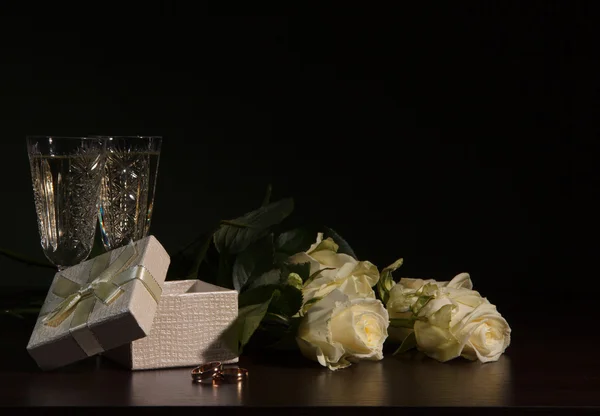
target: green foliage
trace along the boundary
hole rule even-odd
[[[259,338],[265,343],[275,342],[286,334],[293,320],[293,316],[297,314],[302,305],[302,292],[293,286],[282,284],[264,284],[241,293],[238,298],[239,308],[239,314],[235,322],[226,332],[225,336],[228,343],[235,346],[239,352],[243,349],[257,330],[262,328]]]
[[[310,275],[308,279],[305,281],[305,285],[307,285],[310,283],[323,272],[327,270],[332,270],[335,268],[327,267],[317,271]]]
[[[301,315],[305,315],[310,308],[311,307],[322,299],[321,297],[315,297],[306,302],[302,308],[301,313]]]
[[[392,273],[400,267],[401,267],[403,263],[403,259],[402,258],[395,261],[395,262],[383,269],[380,275],[380,278],[377,284],[377,293],[380,299],[385,305],[389,299],[389,293],[392,288],[394,284]]]
[[[338,246],[337,252],[341,254],[345,254],[349,255],[355,259],[358,259],[355,253],[347,241],[343,238],[336,232],[332,229],[328,227],[324,227],[324,232],[323,239],[331,238],[335,241]]]
[[[305,228],[297,228],[280,234],[279,234],[275,242],[275,248],[277,252],[290,256],[302,252],[307,251],[311,245],[315,242],[316,234],[310,230]]]
[[[268,285],[260,286],[244,292],[239,295],[238,300],[238,305],[240,308],[251,305],[256,304],[263,303],[271,299],[274,292],[278,287],[279,285],[274,284]]]
[[[258,209],[231,221],[227,224],[223,224],[214,235],[214,243],[219,253],[227,252],[231,254],[236,254],[241,252],[254,242],[261,238],[268,233],[270,227],[280,223],[284,219],[292,213],[294,206],[293,199],[289,198],[263,206]]]
[[[266,206],[270,203],[272,192],[272,185],[270,184],[268,184],[266,192],[261,206]]]
[[[390,325],[391,327],[400,328],[407,328],[411,329],[414,328],[414,324],[417,319],[417,318],[413,316],[413,317],[405,319],[395,318],[390,319]]]
[[[233,289],[232,273],[233,265],[233,257],[228,253],[222,253],[219,255],[218,270],[216,284],[219,286],[226,288]]]
[[[168,270],[167,280],[196,279],[198,276],[201,264],[204,261],[209,250],[214,232],[220,227],[220,223],[211,226],[208,232],[201,233],[188,245],[178,252],[171,256],[171,263]]]
[[[303,299],[302,292],[298,288],[288,285],[281,285],[274,293],[269,309],[270,312],[280,315],[291,317],[298,313],[302,305]]]
[[[284,316],[291,317],[299,311],[302,304],[302,291],[290,285],[282,284],[266,284],[246,291],[239,295],[238,302],[240,308],[255,304],[263,303],[268,301],[271,302],[269,308],[269,312]]]
[[[267,272],[273,267],[274,257],[273,234],[271,233],[250,245],[248,248],[237,255],[232,270],[233,286],[239,293],[247,283],[251,283],[255,279]]]
[[[275,285],[279,284],[282,280],[281,270],[277,269],[273,269],[264,273],[255,279],[249,281],[245,289],[248,290],[254,289],[262,286],[266,286]]]
[[[33,259],[27,257],[18,253],[12,252],[12,251],[0,248],[0,255],[21,263],[25,264],[29,266],[34,266],[46,268],[50,268],[56,270],[55,266],[50,263],[46,261],[40,261]]]
[[[291,273],[295,273],[299,275],[304,283],[309,279],[310,275],[310,263],[306,263],[293,264],[289,263],[283,264],[281,267],[282,273],[287,276]]]
[[[432,295],[422,295],[417,298],[417,299],[411,307],[411,311],[416,317],[421,309],[435,296]]]
[[[87,259],[91,259],[103,254],[106,252],[102,239],[102,235],[101,228],[98,221],[96,227],[92,249]]]
[[[414,331],[409,334],[406,337],[403,341],[399,348],[392,354],[395,355],[406,352],[416,347],[417,347],[417,343],[415,333]]]
[[[302,290],[303,286],[303,281],[301,277],[296,273],[290,273],[287,275],[287,279],[286,283],[291,286],[298,288],[300,290]]]
[[[0,310],[0,315],[5,315],[10,316],[21,319],[25,319],[25,316],[30,315],[39,315],[41,307],[19,307],[17,308]]]
[[[261,303],[249,305],[244,307],[239,307],[238,316],[231,326],[229,326],[222,336],[222,340],[230,347],[232,351],[236,351],[238,355],[242,353],[244,346],[247,344],[265,316],[267,312],[270,302],[270,298],[266,301]]]
[[[302,319],[301,317],[296,317],[284,320],[278,319],[277,315],[267,313],[263,321],[255,333],[251,343],[257,346],[256,347],[261,349],[285,351],[297,350],[296,336],[299,325]]]

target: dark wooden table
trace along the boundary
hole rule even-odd
[[[57,406],[85,406],[90,413],[98,406],[142,406],[148,411],[174,411],[191,406],[229,406],[228,411],[280,413],[283,406],[300,414],[327,410],[330,406],[379,406],[382,412],[388,411],[398,415],[425,409],[434,410],[434,414],[471,410],[475,415],[484,407],[489,412],[531,411],[546,414],[550,412],[600,411],[600,357],[596,340],[585,337],[596,329],[572,331],[565,327],[557,333],[553,331],[513,329],[513,343],[504,356],[496,363],[481,364],[460,359],[443,364],[414,353],[399,357],[387,356],[382,362],[362,362],[342,371],[332,372],[296,355],[243,356],[239,364],[250,371],[250,379],[243,385],[204,386],[191,383],[190,368],[131,372],[99,357],[90,359],[53,372],[40,372],[25,350],[30,328],[26,322],[4,318],[0,323],[2,358],[0,370],[0,406],[18,406],[10,411],[31,411]]]

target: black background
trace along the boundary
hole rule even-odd
[[[593,166],[597,153],[597,50],[591,28],[594,14],[580,3],[576,11],[547,1],[536,7],[512,7],[489,2],[477,7],[458,6],[368,14],[261,17],[206,16],[182,7],[155,5],[133,16],[91,22],[91,15],[57,21],[51,18],[7,19],[3,25],[0,112],[1,162],[0,246],[41,259],[25,142],[25,135],[147,134],[164,136],[152,232],[169,251],[176,250],[218,218],[234,218],[260,205],[267,183],[273,183],[275,199],[292,195],[296,200],[295,220],[327,224],[346,238],[361,259],[369,259],[381,268],[402,256],[406,263],[395,275],[447,280],[459,272],[468,271],[478,289],[502,310],[526,309],[527,299],[560,306],[574,314],[572,306],[592,293],[598,282],[579,260],[594,255],[595,237],[588,219],[599,176]],[[0,257],[0,286],[47,287],[53,275],[48,270],[29,268]]]

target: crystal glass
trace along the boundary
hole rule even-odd
[[[132,241],[136,241],[147,236],[150,228],[162,138],[157,136],[98,136],[106,139],[106,164],[102,182],[100,204],[98,215],[103,244],[109,250],[122,246]]]
[[[96,226],[96,214],[98,209],[101,183],[105,160],[104,141],[99,138],[44,136],[28,136],[26,139],[30,164],[38,226],[44,255],[60,270],[75,265],[85,260],[92,250]]]

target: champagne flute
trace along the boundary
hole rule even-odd
[[[28,136],[26,139],[32,179],[35,205],[42,249],[48,260],[57,267],[59,271],[82,262],[89,256],[93,246],[100,192],[100,188],[105,161],[105,145],[102,138],[47,136]]]
[[[162,140],[160,136],[97,136],[104,138],[106,143],[106,164],[102,181],[100,203],[98,215],[103,244],[106,250],[111,250],[146,237],[149,231],[152,216],[155,190]]]

